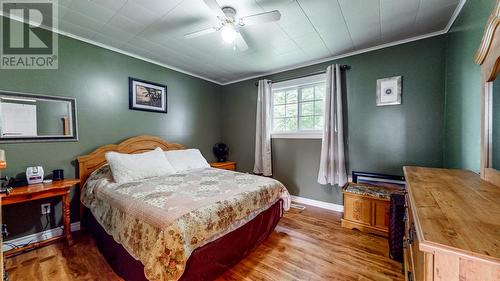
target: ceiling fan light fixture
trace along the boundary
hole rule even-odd
[[[236,39],[237,33],[233,26],[224,26],[221,30],[221,36],[224,42],[225,42],[229,44],[234,43],[235,39]]]

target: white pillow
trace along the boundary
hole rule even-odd
[[[120,183],[129,182],[146,178],[161,176],[175,173],[174,169],[167,160],[161,148],[156,148],[155,150],[137,154],[126,154],[114,152],[106,152],[105,157],[110,166],[115,182]]]
[[[207,161],[202,155],[198,149],[188,149],[184,150],[180,150],[164,151],[165,155],[168,161],[172,165],[176,172],[182,172],[194,169],[209,168],[210,166]]]

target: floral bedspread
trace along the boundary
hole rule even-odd
[[[105,165],[93,173],[88,179],[81,196],[82,203],[89,209],[103,228],[135,258],[141,261],[145,267],[145,276],[150,280],[176,280],[182,276],[188,258],[195,249],[221,237],[249,221],[282,198],[284,211],[289,209],[290,196],[287,190],[279,181],[269,178],[218,169],[208,168],[121,184],[114,183],[109,166]]]

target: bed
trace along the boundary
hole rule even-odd
[[[121,143],[102,146],[90,154],[78,157],[79,175],[81,182],[81,196],[83,221],[95,239],[97,246],[115,272],[126,280],[212,280],[245,257],[270,235],[282,216],[284,210],[288,210],[290,203],[290,196],[284,186],[274,179],[236,172],[212,168],[201,168],[159,177],[138,180],[126,183],[115,183],[104,153],[112,151],[121,153],[134,154],[153,150],[158,147],[165,151],[184,149],[182,145],[170,143],[160,138],[152,136],[137,136]]]

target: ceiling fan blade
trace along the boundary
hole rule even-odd
[[[204,0],[205,4],[218,16],[224,18],[225,18],[225,14],[223,13],[222,9],[219,5],[216,0]]]
[[[208,28],[193,32],[189,33],[184,35],[184,37],[189,39],[194,38],[208,34],[212,33],[217,31],[217,28],[213,27],[209,28]]]
[[[278,10],[274,10],[274,11],[247,16],[240,19],[240,24],[243,25],[253,25],[263,23],[276,21],[280,20],[281,16],[281,14]]]
[[[246,51],[248,48],[248,46],[245,40],[241,34],[242,33],[238,32],[237,33],[235,40],[236,45],[240,51]]]

